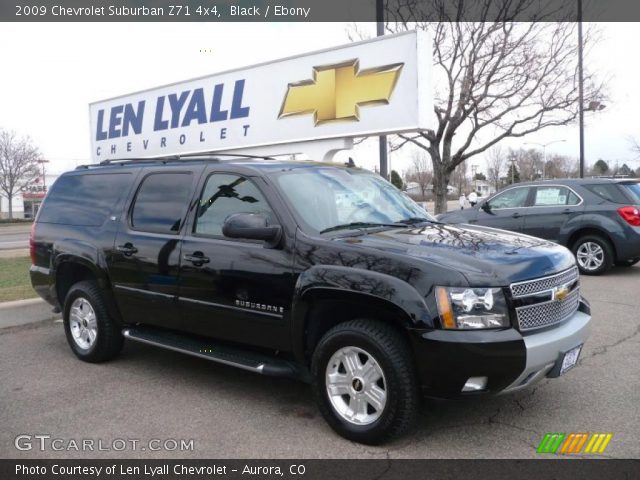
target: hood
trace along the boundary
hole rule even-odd
[[[438,265],[458,271],[466,277],[470,285],[505,286],[514,282],[536,278],[560,272],[575,265],[575,259],[569,250],[557,244],[538,238],[493,228],[471,225],[429,224],[421,227],[396,229],[369,233],[348,240],[350,244],[357,243],[362,246],[413,257],[421,261]]]

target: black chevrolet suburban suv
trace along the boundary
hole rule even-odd
[[[591,318],[588,303],[580,296],[579,275],[573,255],[566,248],[544,240],[481,226],[457,226],[440,223],[380,176],[354,166],[266,159],[176,159],[115,161],[81,167],[60,177],[52,187],[35,221],[31,239],[31,279],[36,292],[62,312],[69,345],[77,357],[88,362],[108,361],[119,353],[125,339],[166,348],[261,374],[294,377],[311,383],[319,408],[331,427],[346,438],[369,444],[384,442],[412,426],[422,396],[448,398],[516,391],[545,378],[558,377],[575,365],[588,334]]]

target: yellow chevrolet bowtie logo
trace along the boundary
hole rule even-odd
[[[554,300],[561,301],[565,299],[568,296],[569,292],[569,288],[566,286],[562,286],[560,287],[556,287],[552,292],[552,299]]]
[[[289,84],[287,92],[278,118],[295,115],[314,114],[315,125],[336,120],[359,120],[359,107],[364,105],[379,104],[388,104],[403,66],[402,63],[364,70],[359,70],[358,60],[346,63],[313,68],[313,79]]]

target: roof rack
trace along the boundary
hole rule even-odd
[[[135,158],[109,159],[103,160],[98,163],[94,164],[79,165],[75,169],[87,169],[93,167],[104,166],[118,164],[123,165],[128,164],[168,163],[166,162],[177,161],[183,159],[189,159],[218,162],[224,159],[218,157],[249,158],[268,160],[276,160],[274,157],[245,154],[211,153],[190,153],[192,154],[174,155],[164,157],[148,158]]]

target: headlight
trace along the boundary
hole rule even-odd
[[[436,299],[442,327],[446,329],[475,329],[502,328],[510,326],[509,316],[504,295],[500,288],[466,288],[436,287]]]

